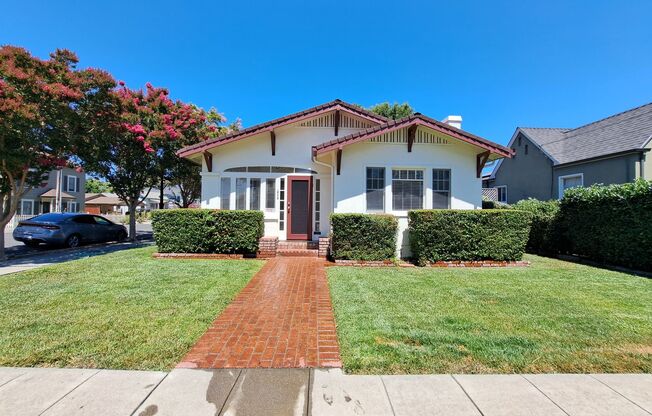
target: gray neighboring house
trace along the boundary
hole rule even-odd
[[[646,156],[652,147],[652,103],[650,103],[577,128],[534,128],[518,127],[507,146],[516,151],[516,155],[509,159],[500,159],[489,176],[484,178],[483,186],[487,188],[498,188],[498,201],[512,203],[531,197],[541,200],[557,199],[562,196],[565,189],[577,186],[589,186],[593,184],[613,184],[630,182],[638,178],[652,179],[652,156]]]
[[[43,186],[35,188],[29,191],[22,197],[16,213],[18,215],[36,215],[49,212],[84,212],[85,198],[85,173],[69,168],[63,168],[50,171]]]

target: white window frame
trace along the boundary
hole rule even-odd
[[[507,185],[502,185],[494,187],[497,189],[497,201],[497,202],[506,203],[507,203]],[[500,191],[499,193],[498,189],[502,189],[500,188],[504,189],[504,201],[501,201],[500,198]]]
[[[29,215],[31,216],[36,215],[34,211],[35,201],[34,199],[21,199],[20,202],[20,215]],[[26,214],[23,209],[23,202],[29,202],[31,205],[31,209],[29,214]]]
[[[581,183],[579,187],[584,187],[583,173],[576,173],[572,174],[564,175],[558,177],[558,199],[559,199],[563,198],[563,194],[565,190],[563,186],[564,179],[574,178],[579,177]],[[568,188],[566,189],[570,189],[572,188]]]
[[[432,204],[428,202],[428,196],[431,196],[431,192],[429,192],[430,186],[428,186],[427,175],[428,167],[420,166],[392,166],[386,169],[386,175],[389,179],[388,183],[386,183],[386,195],[389,195],[388,202],[386,199],[386,208],[389,202],[390,212],[396,215],[403,216],[407,215],[408,210],[394,210],[393,197],[394,197],[392,189],[393,185],[393,170],[407,170],[422,171],[422,178],[420,179],[422,183],[422,199],[421,208],[412,208],[410,210],[417,209],[426,209]],[[413,180],[417,181],[418,179]]]
[[[78,177],[73,175],[65,175],[66,181],[66,187],[65,191],[68,192],[79,192],[77,185],[78,185]],[[73,180],[72,184],[74,185],[71,188],[71,184],[70,180],[72,179]]]
[[[430,174],[430,181],[429,185],[426,190],[427,204],[426,209],[434,209],[433,198],[434,192],[439,192],[434,190],[433,183],[433,175],[435,170],[443,170],[448,171],[449,175],[448,206],[449,207],[444,209],[451,209],[453,201],[453,181],[452,168],[448,167],[434,167],[429,170]]]
[[[365,180],[364,185],[364,208],[366,213],[382,213],[386,212],[387,208],[387,197],[388,191],[391,196],[391,172],[392,168],[388,168],[385,166],[380,165],[372,165],[364,166],[364,170],[363,172]],[[384,171],[384,176],[383,180],[384,184],[383,189],[383,205],[382,209],[376,210],[369,210],[367,203],[367,168],[382,168]],[[387,171],[390,170],[389,177],[390,177],[389,192],[388,187],[387,179],[388,175]]]
[[[79,212],[80,205],[79,202],[75,201],[66,201],[66,207],[67,211],[65,212],[75,213]],[[74,206],[75,208],[73,211],[70,206]]]

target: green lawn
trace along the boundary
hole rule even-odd
[[[0,366],[54,366],[132,369],[169,369],[179,361],[214,319],[246,284],[263,263],[255,260],[186,260],[152,259],[153,247],[118,252],[6,276],[0,276]]]
[[[493,269],[368,268],[331,267],[328,272],[343,360],[346,371],[356,373],[444,373],[579,372],[652,372],[652,279],[644,278],[536,256],[526,256],[533,264],[528,268]]]

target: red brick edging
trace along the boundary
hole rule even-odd
[[[495,267],[528,267],[531,263],[528,261],[500,261],[484,260],[482,261],[441,261],[427,264],[427,267],[446,268],[472,268]],[[371,267],[414,267],[414,264],[403,262],[402,261],[397,263],[390,260],[378,261],[348,260],[335,260],[335,265],[342,266]]]
[[[183,259],[241,259],[246,258],[241,254],[231,254],[209,253],[153,253],[152,256],[154,258],[160,258]]]

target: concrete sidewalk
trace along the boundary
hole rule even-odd
[[[344,375],[340,370],[278,369],[223,369],[215,370],[175,369],[171,373],[143,371],[24,368],[0,368],[0,415],[140,415],[144,416],[163,415],[338,415],[447,415],[588,415],[652,415],[652,374],[551,375],[435,375],[413,376],[368,376]]]

